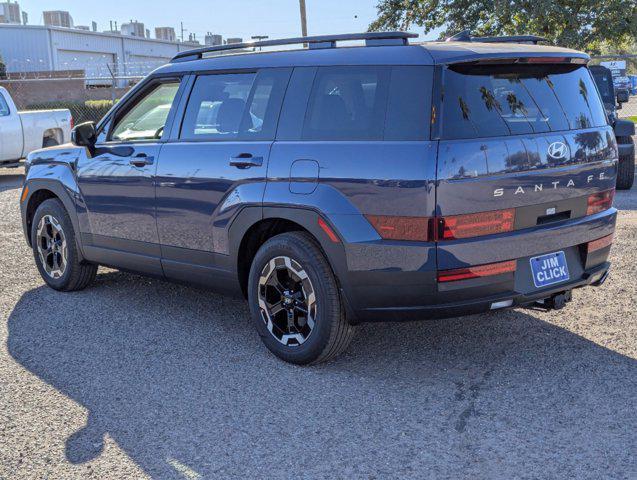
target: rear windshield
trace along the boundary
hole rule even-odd
[[[603,107],[589,71],[585,66],[559,65],[474,66],[452,66],[445,72],[443,97],[442,118],[443,138],[450,139],[488,137],[572,130],[604,126],[607,122]]]

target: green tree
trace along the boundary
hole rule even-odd
[[[443,27],[443,38],[467,29],[477,36],[531,34],[541,35],[554,44],[599,53],[603,45],[612,46],[624,45],[637,37],[637,0],[440,0],[380,0],[378,4],[378,19],[370,25],[370,30],[410,29],[416,26],[424,28],[425,33]]]

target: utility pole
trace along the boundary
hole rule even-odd
[[[181,41],[183,44],[184,40],[184,33],[188,30],[184,29],[184,25],[183,20],[181,23],[180,21],[181,31]]]
[[[265,40],[269,38],[269,36],[265,35],[254,35],[256,36],[251,36],[251,39],[257,42],[260,41]],[[259,47],[260,52],[262,48],[263,47]],[[256,46],[255,49],[256,51]]]
[[[302,29],[302,34],[303,38],[308,36],[307,25],[306,4],[305,0],[299,0],[300,4],[301,25]]]

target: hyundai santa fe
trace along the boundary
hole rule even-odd
[[[613,198],[619,150],[583,52],[536,44],[534,37],[461,38],[446,42],[409,43],[416,36],[398,31],[266,41],[255,44],[208,47],[181,53],[132,89],[98,124],[78,124],[73,133],[73,143],[32,153],[28,158],[21,207],[24,230],[40,273],[48,285],[63,292],[84,289],[94,280],[99,264],[245,296],[257,331],[268,349],[287,362],[306,364],[329,360],[346,349],[359,322],[450,317],[532,304],[561,309],[571,298],[572,289],[604,283],[610,267],[608,260],[616,219]],[[255,53],[253,46],[278,48]]]

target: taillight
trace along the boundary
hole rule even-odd
[[[421,217],[366,215],[367,219],[382,238],[392,240],[427,241],[460,239],[500,233],[509,232],[514,229],[515,215],[515,208],[506,210],[490,211],[477,213],[435,218]]]
[[[438,282],[448,282],[498,275],[506,273],[515,272],[517,263],[515,260],[482,265],[463,268],[450,270],[438,271]]]
[[[515,209],[491,211],[477,213],[445,217],[439,219],[438,232],[438,239],[443,240],[449,240],[466,238],[508,232],[513,230],[515,218]]]
[[[587,243],[587,255],[593,252],[607,247],[611,245],[613,240],[614,235],[612,234],[605,236],[593,241]]]
[[[599,192],[598,192],[589,196],[588,199],[587,215],[592,215],[606,210],[611,208],[615,192],[615,188]]]
[[[73,116],[71,116],[70,121],[70,128],[73,129],[75,125]]]
[[[394,240],[419,241],[431,241],[431,236],[429,230],[430,219],[426,217],[383,216],[377,215],[366,215],[367,219],[374,228],[383,239]]]

